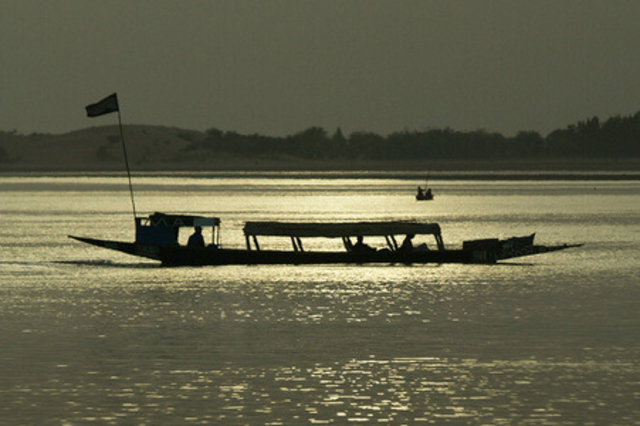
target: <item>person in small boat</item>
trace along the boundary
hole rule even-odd
[[[357,241],[355,245],[353,245],[352,250],[354,252],[368,252],[375,251],[375,249],[369,246],[363,242],[363,238],[362,234],[357,236]]]
[[[423,188],[419,186],[418,187],[417,193],[418,197],[423,197]]]
[[[205,248],[205,244],[204,239],[202,235],[202,229],[200,226],[196,226],[195,229],[194,233],[189,237],[187,245],[189,247]]]

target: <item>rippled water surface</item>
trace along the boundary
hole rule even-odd
[[[444,424],[621,425],[640,424],[640,305],[640,183],[636,181],[434,181],[435,201],[418,203],[413,197],[418,182],[393,178],[317,178],[233,176],[166,176],[134,177],[137,210],[143,215],[155,211],[218,215],[222,220],[224,246],[243,247],[242,224],[249,220],[369,220],[416,219],[440,222],[446,244],[454,246],[465,239],[537,234],[538,243],[584,243],[584,247],[492,265],[250,266],[163,268],[151,262],[85,245],[66,238],[68,234],[129,241],[133,239],[132,215],[126,180],[119,176],[24,176],[0,178],[0,407],[0,424],[228,424],[232,425],[351,424]],[[314,243],[318,249],[333,247],[331,241]],[[272,247],[289,247],[289,242],[272,241]]]

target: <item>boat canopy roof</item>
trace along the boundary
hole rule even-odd
[[[279,236],[302,237],[316,237],[335,238],[357,236],[382,236],[415,234],[440,235],[440,226],[436,223],[428,223],[401,221],[391,221],[387,222],[357,222],[335,223],[303,223],[281,222],[245,222],[244,233],[248,236]]]
[[[209,226],[219,226],[220,223],[220,219],[215,217],[208,217],[189,215],[177,215],[156,212],[150,215],[148,219],[151,226],[182,227]]]

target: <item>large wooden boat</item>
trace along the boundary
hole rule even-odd
[[[471,263],[490,264],[502,260],[561,250],[580,245],[568,245],[542,246],[533,244],[535,234],[506,240],[490,239],[466,241],[458,248],[445,247],[439,224],[407,221],[326,223],[246,222],[244,228],[246,249],[222,247],[220,243],[220,218],[155,213],[146,218],[135,218],[136,237],[134,242],[126,242],[71,236],[74,240],[140,257],[156,260],[167,266],[194,265],[239,265],[276,264],[333,264],[342,263],[361,264],[376,263],[399,264],[430,263]],[[200,247],[179,244],[179,231],[184,228],[211,227],[211,244]],[[341,239],[345,249],[340,251],[306,251],[301,240],[309,238],[322,238]],[[257,237],[285,237],[292,241],[292,250],[271,250],[262,248]],[[379,249],[371,248],[361,243],[364,237],[383,237],[387,247]],[[433,245],[412,246],[411,239],[417,235],[427,235],[434,239]],[[398,245],[398,236],[406,240]],[[360,241],[353,243],[354,238]]]

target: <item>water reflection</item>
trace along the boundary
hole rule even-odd
[[[640,424],[637,387],[640,382],[637,303],[640,297],[637,263],[638,241],[637,184],[598,182],[598,194],[585,195],[586,182],[507,183],[445,182],[437,204],[418,205],[403,180],[289,180],[244,178],[242,189],[236,180],[148,177],[142,182],[141,209],[219,213],[224,223],[223,244],[243,246],[241,227],[245,220],[274,219],[309,220],[402,218],[441,221],[447,242],[536,231],[544,242],[587,242],[582,249],[533,258],[525,264],[397,266],[290,266],[170,268],[68,241],[69,222],[80,235],[129,240],[134,236],[125,186],[108,177],[89,178],[77,188],[73,177],[57,180],[13,178],[1,185],[3,224],[0,236],[0,423],[13,424],[312,424]],[[105,183],[115,185],[96,196]]]
[[[633,402],[622,398],[625,378],[638,377],[634,366],[609,363],[561,363],[534,361],[484,363],[474,359],[419,357],[380,359],[351,359],[345,362],[260,367],[183,368],[177,363],[152,363],[145,369],[128,369],[115,362],[107,363],[98,369],[82,372],[63,364],[55,366],[58,376],[47,375],[42,382],[15,386],[11,393],[23,396],[11,399],[11,406],[2,409],[25,407],[36,398],[44,404],[34,406],[22,417],[23,421],[35,418],[39,411],[64,412],[62,424],[93,421],[103,424],[139,423],[222,424],[415,424],[516,424],[531,422],[537,424],[607,424],[613,415],[622,424],[634,424]],[[69,372],[78,375],[70,380]]]
[[[613,416],[631,425],[637,412],[628,384],[640,381],[640,373],[633,359],[638,350],[634,332],[636,294],[586,284],[570,285],[569,275],[557,277],[562,286],[540,284],[548,272],[544,268],[518,267],[515,279],[512,267],[455,267],[450,265],[437,268],[341,267],[322,268],[310,267],[144,269],[102,266],[100,276],[87,281],[84,274],[15,288],[2,302],[3,333],[0,343],[5,367],[28,354],[27,369],[3,370],[3,392],[8,402],[0,412],[8,422],[38,423],[41,418],[57,418],[69,423],[96,422],[104,424],[138,423],[223,424],[340,424],[368,423],[413,424],[516,424],[528,421],[543,424],[604,424]],[[95,265],[60,264],[60,268],[85,268],[95,271]]]

